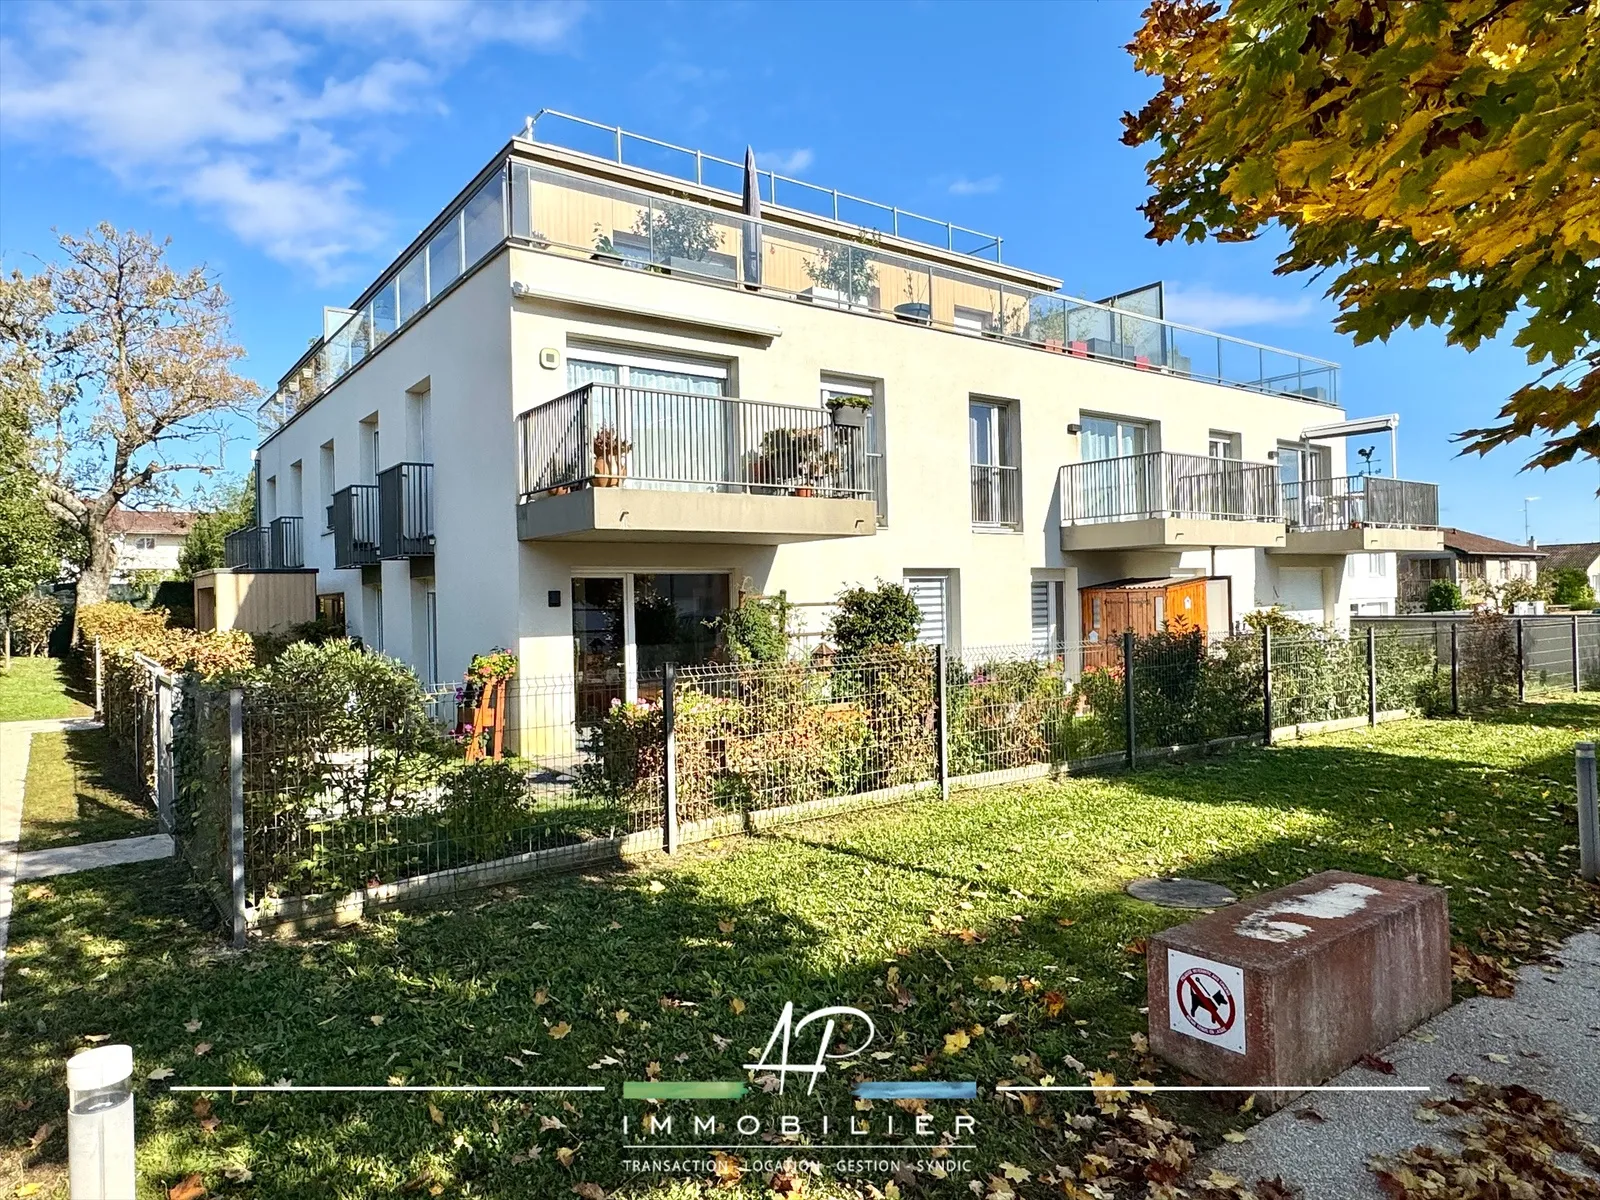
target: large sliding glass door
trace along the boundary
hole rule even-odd
[[[622,573],[573,578],[572,611],[578,723],[593,722],[615,703],[658,698],[665,664],[694,665],[710,661],[719,643],[711,623],[729,607],[730,581],[726,573]]]
[[[728,369],[712,363],[670,361],[584,349],[568,359],[568,387],[575,388],[591,383],[611,386],[597,390],[593,418],[594,432],[607,427],[630,446],[628,475],[622,486],[680,490],[715,489],[702,481],[723,478],[732,446],[728,405],[717,402],[728,395]]]

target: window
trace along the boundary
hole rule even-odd
[[[904,584],[919,609],[920,618],[917,641],[925,646],[948,642],[948,576],[941,574],[931,575],[906,575]]]
[[[1085,416],[1081,417],[1080,456],[1084,461],[1097,461],[1146,453],[1152,441],[1149,424],[1112,417]]]
[[[1058,654],[1062,652],[1064,641],[1061,618],[1063,607],[1063,583],[1058,580],[1032,580],[1030,590],[1030,623],[1032,649],[1038,654]]]
[[[435,685],[440,682],[438,658],[438,619],[436,590],[427,590],[424,597],[425,647],[425,681]]]
[[[263,484],[257,516],[257,524],[267,524],[278,515],[277,477],[275,475],[267,478]]]
[[[331,532],[333,525],[333,496],[335,488],[335,443],[331,440],[320,447],[320,501],[325,520],[325,532]]]
[[[610,427],[632,446],[627,465],[627,486],[679,490],[716,490],[719,481],[730,478],[729,462],[738,450],[737,414],[729,407],[701,397],[721,398],[729,394],[729,372],[727,365],[570,346],[567,367],[569,389],[592,383],[611,386],[596,389],[591,399],[593,428]]]
[[[1013,410],[1007,403],[973,399],[969,404],[969,432],[971,503],[972,521],[975,526],[1019,526],[1021,502],[1019,472],[1016,466],[1015,425]]]
[[[156,546],[156,540],[154,536],[138,536],[135,540],[135,548],[141,550],[154,550]]]
[[[875,382],[824,375],[821,382],[820,397],[825,409],[830,400],[850,396],[865,396],[873,400],[873,407],[865,412],[864,440],[867,456],[867,471],[876,506],[877,522],[880,527],[887,526],[886,462],[883,443],[883,425],[880,412],[881,403],[879,386]]]
[[[318,620],[334,626],[342,636],[346,626],[345,596],[343,592],[318,594],[317,601],[317,612]]]
[[[670,662],[689,666],[709,661],[718,641],[709,623],[728,608],[730,589],[728,575],[711,573],[614,573],[572,578],[572,615],[577,711],[581,723],[603,716],[611,704],[659,694],[664,665]]]
[[[303,490],[303,463],[297,460],[290,465],[285,508],[283,515],[297,517],[302,516]]]
[[[1238,435],[1224,432],[1213,431],[1209,434],[1208,443],[1208,454],[1212,459],[1237,460],[1241,457]]]
[[[989,313],[984,310],[956,306],[954,310],[953,325],[956,330],[967,333],[982,333],[989,321]]]

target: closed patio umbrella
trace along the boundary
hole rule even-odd
[[[744,172],[743,211],[747,218],[744,241],[744,279],[748,287],[758,288],[761,282],[762,250],[760,222],[761,208],[759,180],[753,148],[747,146]]]

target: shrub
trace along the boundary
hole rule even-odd
[[[729,660],[735,663],[781,663],[788,655],[790,605],[784,592],[772,597],[747,592],[741,595],[738,605],[725,611],[712,623],[720,636]]]
[[[31,593],[14,603],[8,612],[0,613],[0,629],[10,633],[12,652],[29,655],[41,654],[47,649],[51,634],[62,619],[63,607],[52,598]]]
[[[199,631],[170,625],[166,610],[158,608],[143,610],[121,603],[109,602],[82,607],[78,614],[78,627],[86,645],[99,637],[103,653],[107,655],[141,653],[173,672],[195,671],[203,676],[223,676],[249,669],[256,663],[256,647],[251,635],[240,631]]]
[[[841,656],[850,657],[884,646],[901,645],[915,641],[921,622],[921,613],[909,591],[900,585],[879,580],[876,588],[855,587],[842,590],[836,598],[836,610],[830,626],[830,632],[836,649]]]
[[[1444,612],[1461,611],[1468,606],[1460,588],[1455,581],[1446,579],[1435,579],[1429,585],[1424,602],[1425,612]]]
[[[950,709],[947,722],[952,774],[962,775],[1034,764],[1060,764],[1077,755],[1072,729],[1074,698],[1060,663],[1024,660],[985,662],[969,672],[958,662],[950,663],[947,690]]]
[[[1544,600],[1548,600],[1548,590],[1544,583],[1518,578],[1505,581],[1500,587],[1496,595],[1497,604],[1503,610],[1510,610],[1516,603]]]
[[[1593,609],[1596,604],[1595,594],[1585,572],[1580,568],[1566,567],[1553,569],[1541,578],[1548,586],[1550,600],[1554,603],[1577,609]]]
[[[441,824],[457,851],[449,857],[479,862],[501,858],[517,850],[518,835],[528,826],[531,816],[528,807],[526,782],[522,768],[507,760],[482,759],[444,774],[441,790]]]
[[[1466,624],[1459,639],[1460,657],[1458,687],[1461,703],[1467,710],[1503,707],[1516,701],[1519,689],[1516,637],[1514,624],[1499,613],[1479,612]]]

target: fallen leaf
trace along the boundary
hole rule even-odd
[[[434,1103],[430,1102],[427,1105],[427,1109],[430,1120],[437,1125],[444,1125],[445,1119],[443,1112]]]
[[[536,1007],[542,1007],[548,1000],[548,994],[545,988],[537,988],[533,995],[533,1002]]]
[[[999,1167],[1006,1179],[1015,1182],[1023,1182],[1028,1180],[1032,1177],[1030,1172],[1009,1162],[1000,1162]]]
[[[206,1195],[208,1190],[200,1173],[192,1173],[168,1189],[167,1194],[168,1200],[199,1200]]]
[[[190,1033],[198,1032],[202,1027],[202,1022],[198,1019],[192,1019],[184,1023],[185,1030]]]
[[[54,1126],[48,1123],[40,1125],[29,1139],[28,1145],[30,1150],[34,1150],[48,1140],[54,1131]]]
[[[1368,1070],[1387,1075],[1395,1075],[1396,1067],[1392,1062],[1372,1053],[1366,1053],[1359,1057],[1356,1064]]]
[[[148,1073],[146,1079],[159,1082],[169,1078],[175,1073],[173,1069],[169,1067],[163,1066],[155,1069]]]
[[[736,1015],[742,1014],[746,1009],[746,1005],[744,1001],[738,997],[734,997],[729,1000],[729,1006],[732,1012]]]
[[[1509,1064],[1511,1060],[1508,1055],[1490,1052],[1484,1055],[1485,1059],[1492,1062],[1500,1064]]]
[[[966,1031],[962,1029],[957,1030],[944,1036],[944,1045],[943,1052],[950,1057],[958,1054],[970,1045],[970,1038]]]
[[[1294,1110],[1294,1115],[1296,1119],[1318,1124],[1326,1123],[1326,1117],[1313,1107],[1307,1107]]]
[[[607,1194],[600,1185],[590,1182],[584,1182],[574,1185],[570,1191],[584,1200],[604,1200]]]
[[[734,932],[736,926],[736,922],[730,918],[725,920],[720,920],[717,924],[719,932],[726,934],[730,934]]]
[[[374,1026],[382,1026],[386,1019],[384,1015],[380,1014],[373,1014],[368,1017],[370,1023]]]
[[[1236,1130],[1228,1130],[1222,1135],[1224,1140],[1233,1143],[1241,1143],[1248,1140],[1248,1136],[1245,1132]]]
[[[557,1159],[563,1167],[570,1169],[577,1152],[575,1148],[567,1147],[558,1147],[555,1152]]]
[[[665,890],[665,886],[659,879],[653,879],[648,883],[649,890],[653,893],[658,893]]]
[[[553,1039],[558,1040],[565,1038],[571,1031],[571,1027],[569,1023],[562,1021],[550,1027],[547,1032],[549,1037]]]
[[[195,1056],[203,1056],[211,1051],[213,1047],[211,1042],[200,1042],[194,1046],[193,1051]]]
[[[239,1183],[249,1182],[253,1177],[253,1173],[248,1167],[241,1164],[224,1166],[223,1175],[232,1182]]]

